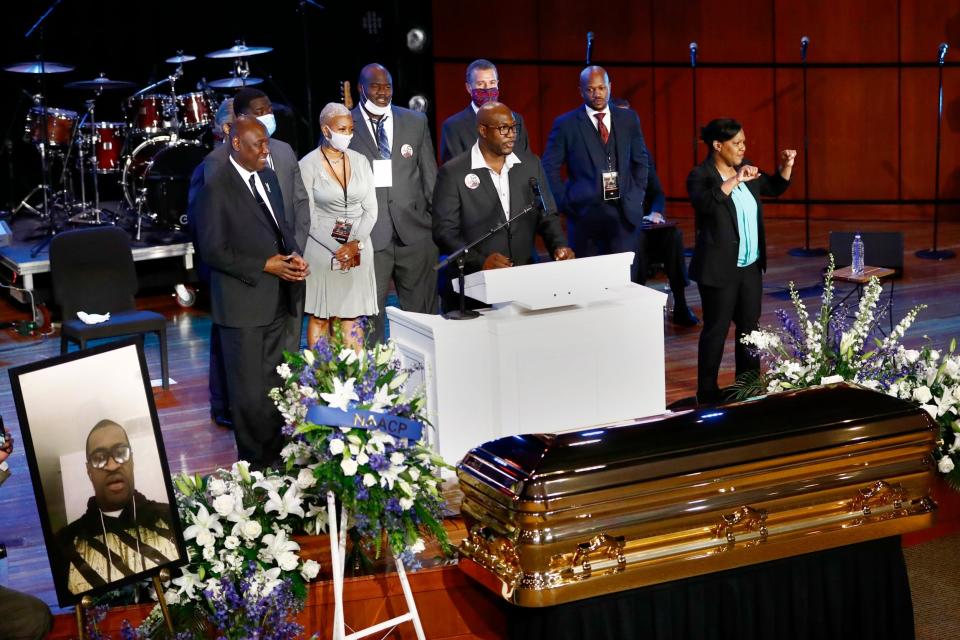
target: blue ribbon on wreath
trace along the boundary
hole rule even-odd
[[[411,419],[383,413],[357,409],[346,411],[328,406],[314,405],[307,410],[306,421],[314,424],[341,427],[357,428],[382,431],[397,438],[405,438],[411,440],[418,440],[422,437],[423,426],[421,422]]]

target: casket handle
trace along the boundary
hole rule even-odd
[[[906,491],[901,484],[890,484],[883,480],[879,480],[870,486],[860,489],[851,503],[851,511],[861,511],[864,516],[870,516],[872,508],[885,505],[892,504],[895,510],[903,509],[903,499]]]
[[[571,562],[572,567],[580,567],[585,577],[589,577],[592,570],[590,560],[591,554],[602,553],[605,557],[616,560],[618,565],[617,569],[622,570],[626,565],[626,559],[624,554],[625,536],[614,536],[604,533],[596,536],[589,541],[578,543],[576,551]]]
[[[713,530],[714,535],[719,538],[725,538],[727,545],[731,548],[736,542],[736,532],[737,528],[747,531],[757,531],[760,543],[766,541],[768,533],[766,522],[768,513],[766,509],[752,507],[744,505],[732,513],[723,515],[719,524]]]

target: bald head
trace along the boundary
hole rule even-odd
[[[512,110],[504,104],[499,102],[488,102],[479,108],[477,115],[479,142],[481,149],[490,153],[503,156],[509,155],[513,150],[518,134],[518,127]]]
[[[260,171],[265,166],[269,152],[268,142],[269,138],[265,126],[253,116],[247,115],[238,115],[235,120],[231,129],[230,141],[231,145],[231,155],[238,164],[248,171],[255,172]]]
[[[602,110],[606,108],[610,93],[611,84],[607,73],[601,66],[591,65],[583,69],[580,74],[579,89],[584,102],[589,107],[598,111]]]
[[[389,107],[392,99],[392,76],[385,67],[377,63],[372,63],[367,65],[361,70],[359,78],[359,85],[364,97],[379,107],[384,108]]]

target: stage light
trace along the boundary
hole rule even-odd
[[[410,51],[418,53],[422,51],[425,47],[427,38],[424,30],[418,27],[416,27],[407,32],[407,46]]]
[[[429,101],[423,94],[415,94],[409,99],[408,106],[411,110],[426,113],[429,107]]]

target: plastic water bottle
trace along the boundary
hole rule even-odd
[[[864,244],[859,232],[857,232],[854,237],[851,250],[852,254],[851,270],[853,274],[859,275],[863,273],[864,269]]]

